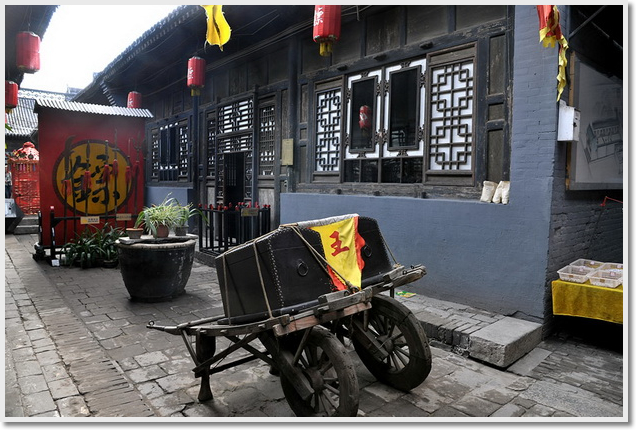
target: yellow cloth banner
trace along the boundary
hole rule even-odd
[[[557,102],[560,98],[563,90],[567,83],[566,74],[567,59],[566,52],[569,47],[568,43],[561,31],[560,22],[560,14],[556,5],[537,5],[537,9],[539,18],[539,35],[544,47],[554,47],[558,41],[559,47],[558,73],[557,76]]]
[[[611,288],[596,286],[589,284],[582,284],[558,280],[552,282],[553,315],[561,315],[583,317],[617,323],[623,324],[623,285],[620,285],[616,288]]]
[[[207,24],[206,41],[212,45],[218,45],[221,51],[223,50],[223,45],[229,41],[231,33],[231,29],[224,16],[222,9],[222,5],[201,5],[205,10],[207,18]]]
[[[364,265],[361,255],[361,249],[364,245],[364,239],[357,233],[358,220],[357,216],[325,225],[309,227],[320,234],[326,260],[335,270],[339,274],[352,285],[360,288],[361,284],[362,272]],[[328,268],[331,277],[338,290],[347,289],[346,283],[329,267]]]

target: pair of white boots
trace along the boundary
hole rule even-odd
[[[495,203],[508,204],[509,200],[509,193],[510,181],[501,181],[497,184],[496,182],[488,181],[484,181],[482,193],[480,201],[485,202],[491,202]]]

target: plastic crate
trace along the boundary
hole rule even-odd
[[[594,261],[596,260],[583,259],[579,259],[569,264],[571,265],[568,266],[583,266],[594,269],[600,269],[600,268],[604,263],[605,262]]]
[[[622,284],[622,271],[616,270],[597,270],[592,272],[588,275],[590,283],[593,285],[611,288],[615,288]]]
[[[568,265],[558,271],[559,276],[561,280],[578,283],[583,283],[587,282],[589,274],[595,270],[595,269],[582,265],[578,266]]]
[[[600,266],[598,270],[618,270],[622,271],[623,269],[623,264],[615,263],[604,263],[604,264]]]

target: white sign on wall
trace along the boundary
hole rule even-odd
[[[570,181],[569,188],[573,190],[594,189],[623,189],[623,117],[624,113],[623,104],[623,87],[622,80],[616,78],[612,79],[581,62],[577,61],[577,70],[575,76],[575,82],[577,93],[576,106],[580,113],[580,129],[579,142],[572,142],[572,151]]]

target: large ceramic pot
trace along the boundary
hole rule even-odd
[[[125,285],[132,300],[150,302],[170,300],[184,293],[192,268],[196,240],[189,238],[176,238],[172,237],[164,239],[151,239],[131,240],[121,239],[117,241],[120,268]]]

